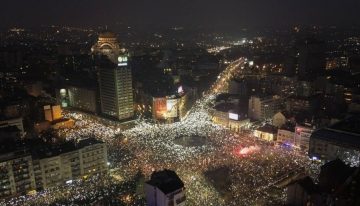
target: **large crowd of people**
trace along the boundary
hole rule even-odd
[[[257,204],[278,205],[284,201],[285,193],[283,189],[276,187],[276,182],[293,171],[301,170],[307,174],[316,173],[318,166],[305,156],[294,151],[264,142],[245,132],[236,134],[222,127],[212,123],[208,110],[214,97],[213,93],[222,87],[218,85],[212,87],[214,91],[207,94],[193,107],[185,120],[170,124],[155,124],[138,121],[135,127],[124,130],[119,127],[101,122],[96,118],[89,115],[71,112],[66,115],[76,120],[76,126],[72,129],[59,130],[59,134],[70,140],[93,136],[107,143],[111,171],[107,177],[93,177],[87,180],[76,181],[71,184],[58,188],[49,189],[33,195],[22,196],[1,202],[0,204],[23,205],[88,205],[113,198],[125,205],[144,205],[144,195],[136,190],[137,184],[137,174],[143,174],[146,181],[154,170],[173,169],[185,183],[187,205],[201,206],[206,205],[220,206],[225,205],[253,205]],[[205,144],[199,145],[178,145],[175,140],[183,137],[198,137],[205,138]],[[221,84],[222,80],[221,75],[216,84]]]

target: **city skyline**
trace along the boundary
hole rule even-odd
[[[227,0],[220,2],[213,0],[148,1],[144,0],[98,0],[26,1],[15,0],[2,3],[0,10],[0,206],[116,205],[141,206],[256,206],[360,206],[360,87],[360,20],[357,13],[360,3],[356,1],[264,0]]]

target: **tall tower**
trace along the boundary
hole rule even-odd
[[[128,64],[128,56],[123,49],[121,49],[114,34],[110,32],[105,32],[101,34],[100,33],[98,41],[92,48],[92,52],[95,54],[106,55],[113,64],[100,66],[99,73],[100,99],[101,105],[101,110],[103,114],[114,117],[119,120],[130,119],[134,114],[132,80],[131,70]]]

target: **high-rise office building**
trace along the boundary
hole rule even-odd
[[[132,81],[132,77],[131,70],[128,64],[128,56],[120,47],[116,39],[115,35],[109,32],[105,32],[100,34],[98,42],[92,47],[92,52],[95,54],[99,54],[106,55],[110,61],[115,64],[108,64],[100,66],[99,71],[100,100],[101,104],[101,110],[103,114],[113,117],[119,120],[130,119],[134,114],[133,98]]]

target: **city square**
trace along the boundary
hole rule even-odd
[[[277,186],[278,181],[295,171],[299,171],[309,175],[316,175],[318,171],[317,163],[309,159],[305,154],[301,154],[296,151],[265,142],[253,136],[251,132],[234,133],[225,128],[212,123],[209,110],[217,92],[223,90],[226,85],[227,80],[238,68],[243,60],[238,60],[221,73],[209,92],[199,99],[184,120],[170,124],[156,124],[138,120],[133,128],[123,130],[118,124],[107,124],[90,115],[76,112],[67,112],[67,116],[72,117],[76,122],[75,128],[59,130],[59,134],[68,140],[85,138],[92,136],[105,142],[108,148],[109,163],[110,171],[108,175],[91,177],[80,180],[76,180],[64,186],[43,191],[36,194],[18,197],[4,201],[1,204],[24,205],[90,205],[98,202],[114,200],[116,204],[133,205],[140,205],[145,203],[142,189],[138,189],[144,180],[148,179],[152,172],[164,169],[174,170],[184,182],[186,189],[187,205],[255,205],[259,204],[276,205],[282,204],[285,200],[285,189]],[[182,144],[177,140],[182,137],[189,137],[182,140]],[[195,138],[202,138],[197,143]]]

